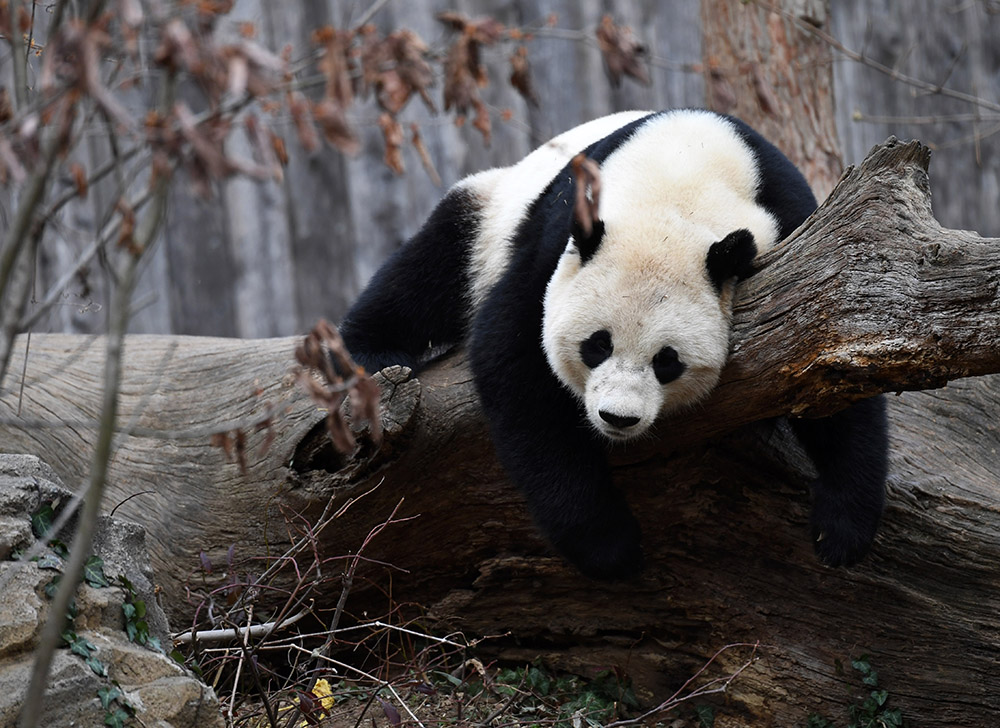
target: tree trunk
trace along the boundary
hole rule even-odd
[[[734,320],[733,355],[718,389],[702,409],[661,423],[658,440],[612,452],[616,477],[644,526],[645,569],[634,581],[612,584],[590,582],[559,561],[534,532],[521,499],[495,461],[467,368],[459,352],[410,380],[399,368],[384,371],[385,440],[377,449],[362,435],[357,453],[342,458],[330,448],[321,413],[297,390],[291,375],[293,339],[251,341],[137,336],[127,339],[119,440],[111,468],[108,508],[145,525],[164,604],[177,626],[188,622],[195,606],[185,598],[185,584],[221,584],[225,575],[199,573],[199,551],[222,565],[232,544],[237,559],[280,555],[295,535],[289,526],[360,497],[318,540],[328,558],[357,551],[367,534],[400,504],[396,522],[368,544],[347,605],[352,614],[380,615],[404,601],[470,637],[511,633],[481,647],[518,660],[539,657],[582,671],[618,664],[631,674],[648,702],[672,692],[720,647],[735,642],[760,642],[756,661],[734,681],[716,713],[738,726],[789,726],[815,710],[839,719],[845,707],[834,663],[869,652],[895,705],[927,725],[986,726],[1000,708],[1000,600],[995,566],[1000,562],[1000,439],[995,424],[998,378],[962,379],[940,390],[891,397],[893,461],[888,508],[872,555],[850,571],[825,569],[814,558],[808,535],[808,467],[782,425],[762,417],[830,412],[858,396],[943,385],[957,378],[1000,371],[1000,241],[940,228],[930,215],[925,148],[892,141],[847,175],[816,215],[764,259],[762,271],[741,286]],[[21,337],[0,402],[0,442],[4,451],[39,454],[73,486],[86,475],[100,395],[103,343],[101,338],[34,335],[22,383],[27,338]],[[246,431],[245,471],[210,442],[210,432],[238,429]],[[749,655],[745,648],[726,651],[707,673],[713,678],[734,670]],[[342,588],[332,581],[318,606],[333,609]],[[256,615],[263,620],[271,592],[264,591]]]
[[[775,0],[735,3],[730,0],[701,0],[701,25],[707,106],[713,110],[734,115],[748,122],[767,138],[774,141],[808,178],[818,199],[824,199],[840,176],[843,164],[835,124],[832,64],[832,51],[828,43],[802,30],[803,26],[827,27],[829,14],[826,0]]]

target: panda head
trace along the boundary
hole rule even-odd
[[[612,440],[625,440],[644,434],[660,415],[686,407],[705,397],[716,384],[728,354],[731,302],[735,281],[750,275],[757,250],[753,233],[741,227],[721,236],[676,214],[631,214],[619,219],[595,220],[588,231],[575,219],[568,243],[547,288],[544,301],[543,346],[552,372],[582,401],[591,427]]]

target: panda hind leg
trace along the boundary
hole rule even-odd
[[[818,419],[791,419],[790,424],[799,441],[816,466],[820,477],[813,483],[811,525],[815,550],[821,561],[829,566],[850,566],[864,557],[870,549],[876,534],[885,502],[885,485],[888,468],[888,429],[885,400],[881,395],[855,403],[830,417]]]

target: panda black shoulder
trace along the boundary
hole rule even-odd
[[[754,156],[760,176],[757,192],[756,202],[770,212],[779,222],[779,240],[785,238],[807,218],[817,208],[817,202],[804,176],[781,151],[754,129],[738,118],[726,115],[719,115],[731,124],[738,135]]]
[[[551,181],[529,207],[513,237],[515,256],[519,252],[532,256],[537,263],[543,260],[540,267],[551,272],[564,249],[575,195],[575,180],[568,163]],[[639,129],[667,112],[660,111],[647,114],[624,125],[583,149],[582,154],[599,165],[633,138]],[[533,249],[521,251],[522,247]]]

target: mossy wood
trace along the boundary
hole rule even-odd
[[[222,579],[223,567],[205,578],[198,563],[202,550],[219,566],[233,544],[237,558],[282,554],[289,542],[288,517],[317,518],[332,497],[338,506],[371,490],[321,535],[321,549],[329,556],[352,553],[402,499],[398,515],[416,518],[390,526],[369,544],[346,606],[351,614],[386,614],[388,588],[396,603],[411,603],[470,638],[510,633],[482,647],[512,659],[544,658],[585,673],[618,664],[633,676],[649,702],[669,694],[722,645],[760,641],[756,662],[735,681],[717,711],[739,725],[789,725],[816,710],[840,718],[847,677],[836,675],[834,665],[868,651],[896,705],[928,725],[986,725],[1000,710],[1000,434],[996,425],[1000,379],[983,375],[1000,372],[1000,241],[940,227],[931,215],[925,147],[890,140],[847,174],[814,217],[761,262],[761,271],[742,286],[734,314],[733,355],[716,392],[703,408],[662,421],[654,438],[614,452],[615,474],[644,527],[645,568],[640,579],[615,585],[588,581],[563,564],[536,535],[519,496],[495,461],[469,372],[459,351],[410,380],[401,370],[388,370],[383,386],[386,438],[378,449],[362,438],[358,452],[342,458],[328,444],[321,413],[297,390],[292,374],[294,339],[248,341],[181,337],[128,337],[116,446],[106,507],[145,526],[165,605],[177,628],[192,616],[184,585]],[[766,419],[785,414],[820,415],[859,397],[907,390],[890,398],[893,455],[888,508],[873,554],[854,570],[827,570],[814,559],[808,533],[808,467],[782,427]],[[103,339],[55,335],[21,337],[0,398],[0,449],[40,455],[74,488],[83,484],[89,465],[102,383]],[[247,433],[245,472],[211,441],[211,432],[240,427]],[[732,650],[709,671],[714,678],[738,667],[747,651]],[[333,584],[323,607],[334,608],[340,588]],[[257,432],[252,424],[268,416],[273,427]]]

